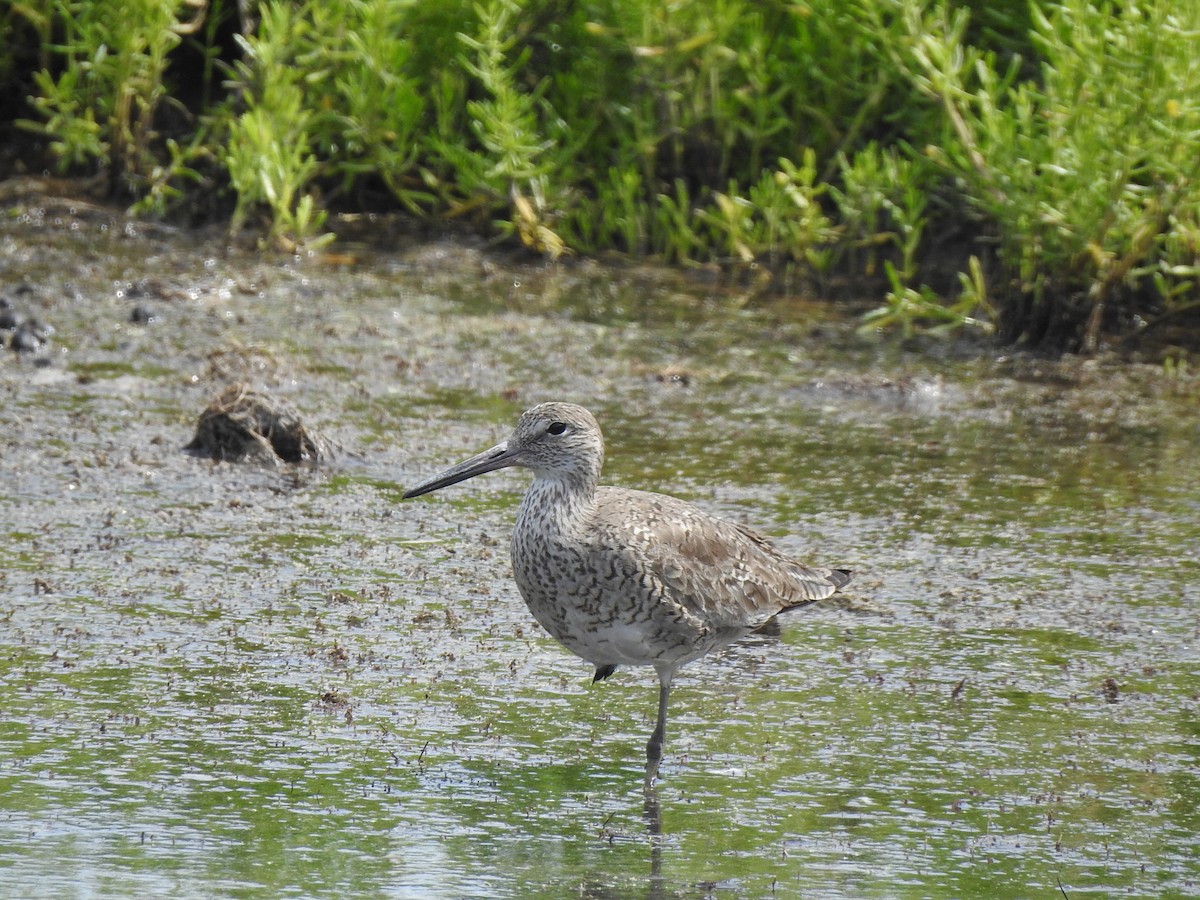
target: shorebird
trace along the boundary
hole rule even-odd
[[[509,439],[470,458],[407,491],[407,500],[491,471],[516,465],[532,470],[534,478],[519,507],[511,543],[511,559],[515,581],[532,615],[560,644],[595,667],[594,682],[611,676],[619,666],[653,666],[660,682],[657,722],[647,745],[646,786],[653,785],[662,758],[671,683],[679,667],[771,623],[777,614],[830,596],[851,580],[849,570],[810,567],[784,556],[768,540],[744,526],[711,516],[690,503],[662,494],[598,485],[605,452],[601,429],[588,409],[565,402],[548,402],[524,411]]]

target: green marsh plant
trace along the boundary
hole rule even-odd
[[[996,234],[999,257],[1010,279],[1000,320],[1005,337],[1093,350],[1105,323],[1125,328],[1140,308],[1170,306],[1176,287],[1193,278],[1198,252],[1176,233],[1200,205],[1200,102],[1199,5],[1153,0],[1116,5],[1068,0],[1032,8],[1032,41],[1039,55],[1036,78],[1020,79],[1018,59],[1002,67],[994,55],[966,44],[967,14],[942,2],[926,9],[914,1],[906,4],[907,39],[895,52],[909,70],[915,86],[941,106],[945,131],[932,159],[960,185],[968,203]]]
[[[407,69],[411,45],[403,30],[412,0],[336,0],[332,2],[272,2],[261,7],[261,20],[255,35],[238,37],[243,56],[234,69],[237,94],[225,121],[228,135],[222,158],[237,198],[232,227],[237,231],[251,210],[260,207],[269,212],[268,238],[286,248],[324,246],[333,236],[322,232],[327,214],[316,198],[317,179],[340,182],[340,191],[349,195],[364,181],[377,180],[406,208],[418,214],[431,197],[415,177],[419,131],[426,105]]]
[[[33,77],[37,92],[30,101],[39,118],[22,120],[21,125],[46,136],[63,171],[91,167],[108,173],[112,193],[137,196],[143,193],[147,182],[154,179],[157,167],[155,117],[160,105],[170,98],[165,77],[169,55],[183,36],[197,30],[203,22],[196,9],[176,0],[54,0],[45,9],[22,4],[35,28],[48,35],[61,29],[61,40],[48,45],[51,59]],[[178,147],[171,158],[177,169],[183,166]]]
[[[826,239],[823,202],[807,202],[825,192],[838,150],[857,146],[879,122],[890,96],[912,90],[899,69],[879,66],[886,44],[903,28],[896,18],[873,15],[872,1],[766,4],[744,0],[668,4],[628,1],[588,5],[590,16],[573,46],[587,77],[557,80],[545,94],[557,110],[579,110],[593,138],[572,163],[581,174],[576,193],[588,201],[566,212],[562,234],[589,251],[611,246],[655,254],[671,262],[714,261],[743,265],[750,259],[828,262],[824,253],[814,249]],[[797,176],[809,167],[806,152],[815,154],[815,180],[806,187]],[[577,88],[586,99],[563,100],[561,85]],[[774,233],[781,243],[765,246]]]
[[[745,192],[734,182],[727,193],[713,192],[713,208],[700,211],[699,217],[708,227],[711,236],[704,244],[734,257],[741,263],[765,262],[774,265],[799,262],[818,274],[826,268],[828,261],[827,247],[836,233],[820,202],[826,186],[817,182],[815,152],[807,149],[800,166],[781,158],[776,170],[767,172]]]
[[[312,20],[313,56],[320,59],[313,78],[307,80],[308,105],[319,112],[313,129],[316,152],[341,179],[344,191],[351,192],[359,182],[378,178],[397,201],[412,213],[420,213],[432,199],[414,176],[426,104],[415,79],[409,74],[412,43],[407,31],[408,18],[417,0],[342,0],[308,5]]]
[[[0,63],[0,80],[32,87],[20,119],[43,136],[63,171],[101,176],[139,212],[159,212],[225,179],[235,198],[232,227],[262,221],[266,243],[292,249],[325,243],[328,209],[397,209],[435,222],[453,220],[547,256],[617,250],[680,264],[788,272],[786,283],[825,284],[833,272],[884,298],[865,324],[908,332],[995,329],[1004,339],[1088,351],[1109,334],[1143,335],[1167,322],[1190,327],[1200,311],[1200,52],[1200,5],[1172,0],[1035,0],[1015,6],[963,0],[671,0],[271,0],[245,5],[256,24],[232,35],[236,0],[16,0],[0,16],[0,35],[33,35],[42,45]],[[176,73],[203,81],[183,107],[168,82]]]
[[[907,147],[881,148],[872,141],[850,159],[841,154],[839,184],[831,188],[842,232],[837,252],[843,266],[871,279],[882,268],[886,284],[883,305],[864,314],[861,332],[897,328],[905,337],[918,333],[945,334],[961,330],[990,334],[994,328],[994,315],[980,258],[971,256],[966,273],[960,273],[958,297],[949,300],[918,280],[926,246],[923,241],[929,223],[928,203],[935,184],[931,166]]]
[[[264,205],[270,212],[269,238],[280,247],[291,250],[326,243],[333,237],[320,233],[326,213],[316,207],[312,193],[306,190],[321,168],[312,148],[312,125],[316,112],[305,103],[305,70],[294,57],[312,30],[312,23],[290,3],[280,0],[263,5],[258,32],[251,36],[239,36],[244,58],[236,66],[244,111],[228,120],[228,137],[221,156],[237,198],[230,229],[234,233],[240,229],[250,211]]]
[[[528,47],[517,52],[520,32],[516,23],[523,8],[514,0],[489,0],[476,6],[478,34],[458,34],[467,52],[463,59],[463,67],[481,89],[481,96],[466,101],[466,115],[475,140],[461,149],[440,142],[436,149],[455,166],[458,188],[467,195],[470,205],[503,214],[494,220],[501,234],[516,234],[524,245],[555,258],[566,250],[566,245],[548,224],[550,177],[556,166],[551,153],[567,136],[554,128],[557,118],[547,107],[541,94],[548,82],[542,81],[531,90],[524,90],[518,80],[529,59]]]

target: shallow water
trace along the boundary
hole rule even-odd
[[[0,521],[5,546],[0,571],[0,896],[755,896],[868,897],[1190,896],[1200,893],[1200,481],[1198,382],[1116,363],[1034,361],[988,353],[911,352],[853,336],[853,321],[805,304],[743,310],[735,291],[652,272],[522,266],[455,243],[435,243],[347,260],[262,261],[222,252],[210,238],[130,225],[102,211],[25,203],[0,226],[0,290],[57,329],[39,360],[6,351],[0,361]],[[403,487],[502,438],[522,408],[549,397],[586,403],[606,427],[609,483],[671,492],[764,530],[802,558],[857,570],[847,597],[786,617],[779,636],[758,636],[684,670],[678,680],[657,808],[647,808],[639,776],[657,694],[652,671],[623,671],[602,684],[534,625],[509,577],[506,540],[526,476],[508,470],[405,504]],[[201,461],[182,452],[201,408],[232,372],[283,397],[343,448],[332,466],[267,468]],[[161,321],[131,325],[133,304],[152,305]]]

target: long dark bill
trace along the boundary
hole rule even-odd
[[[414,498],[460,482],[478,475],[517,464],[518,456],[517,450],[510,450],[506,441],[451,467],[438,475],[410,489],[403,496],[404,500]]]

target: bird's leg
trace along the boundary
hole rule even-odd
[[[665,665],[656,666],[660,682],[660,689],[657,722],[654,730],[647,744],[646,784],[651,786],[655,778],[662,758],[665,738],[668,700],[675,667]]]

